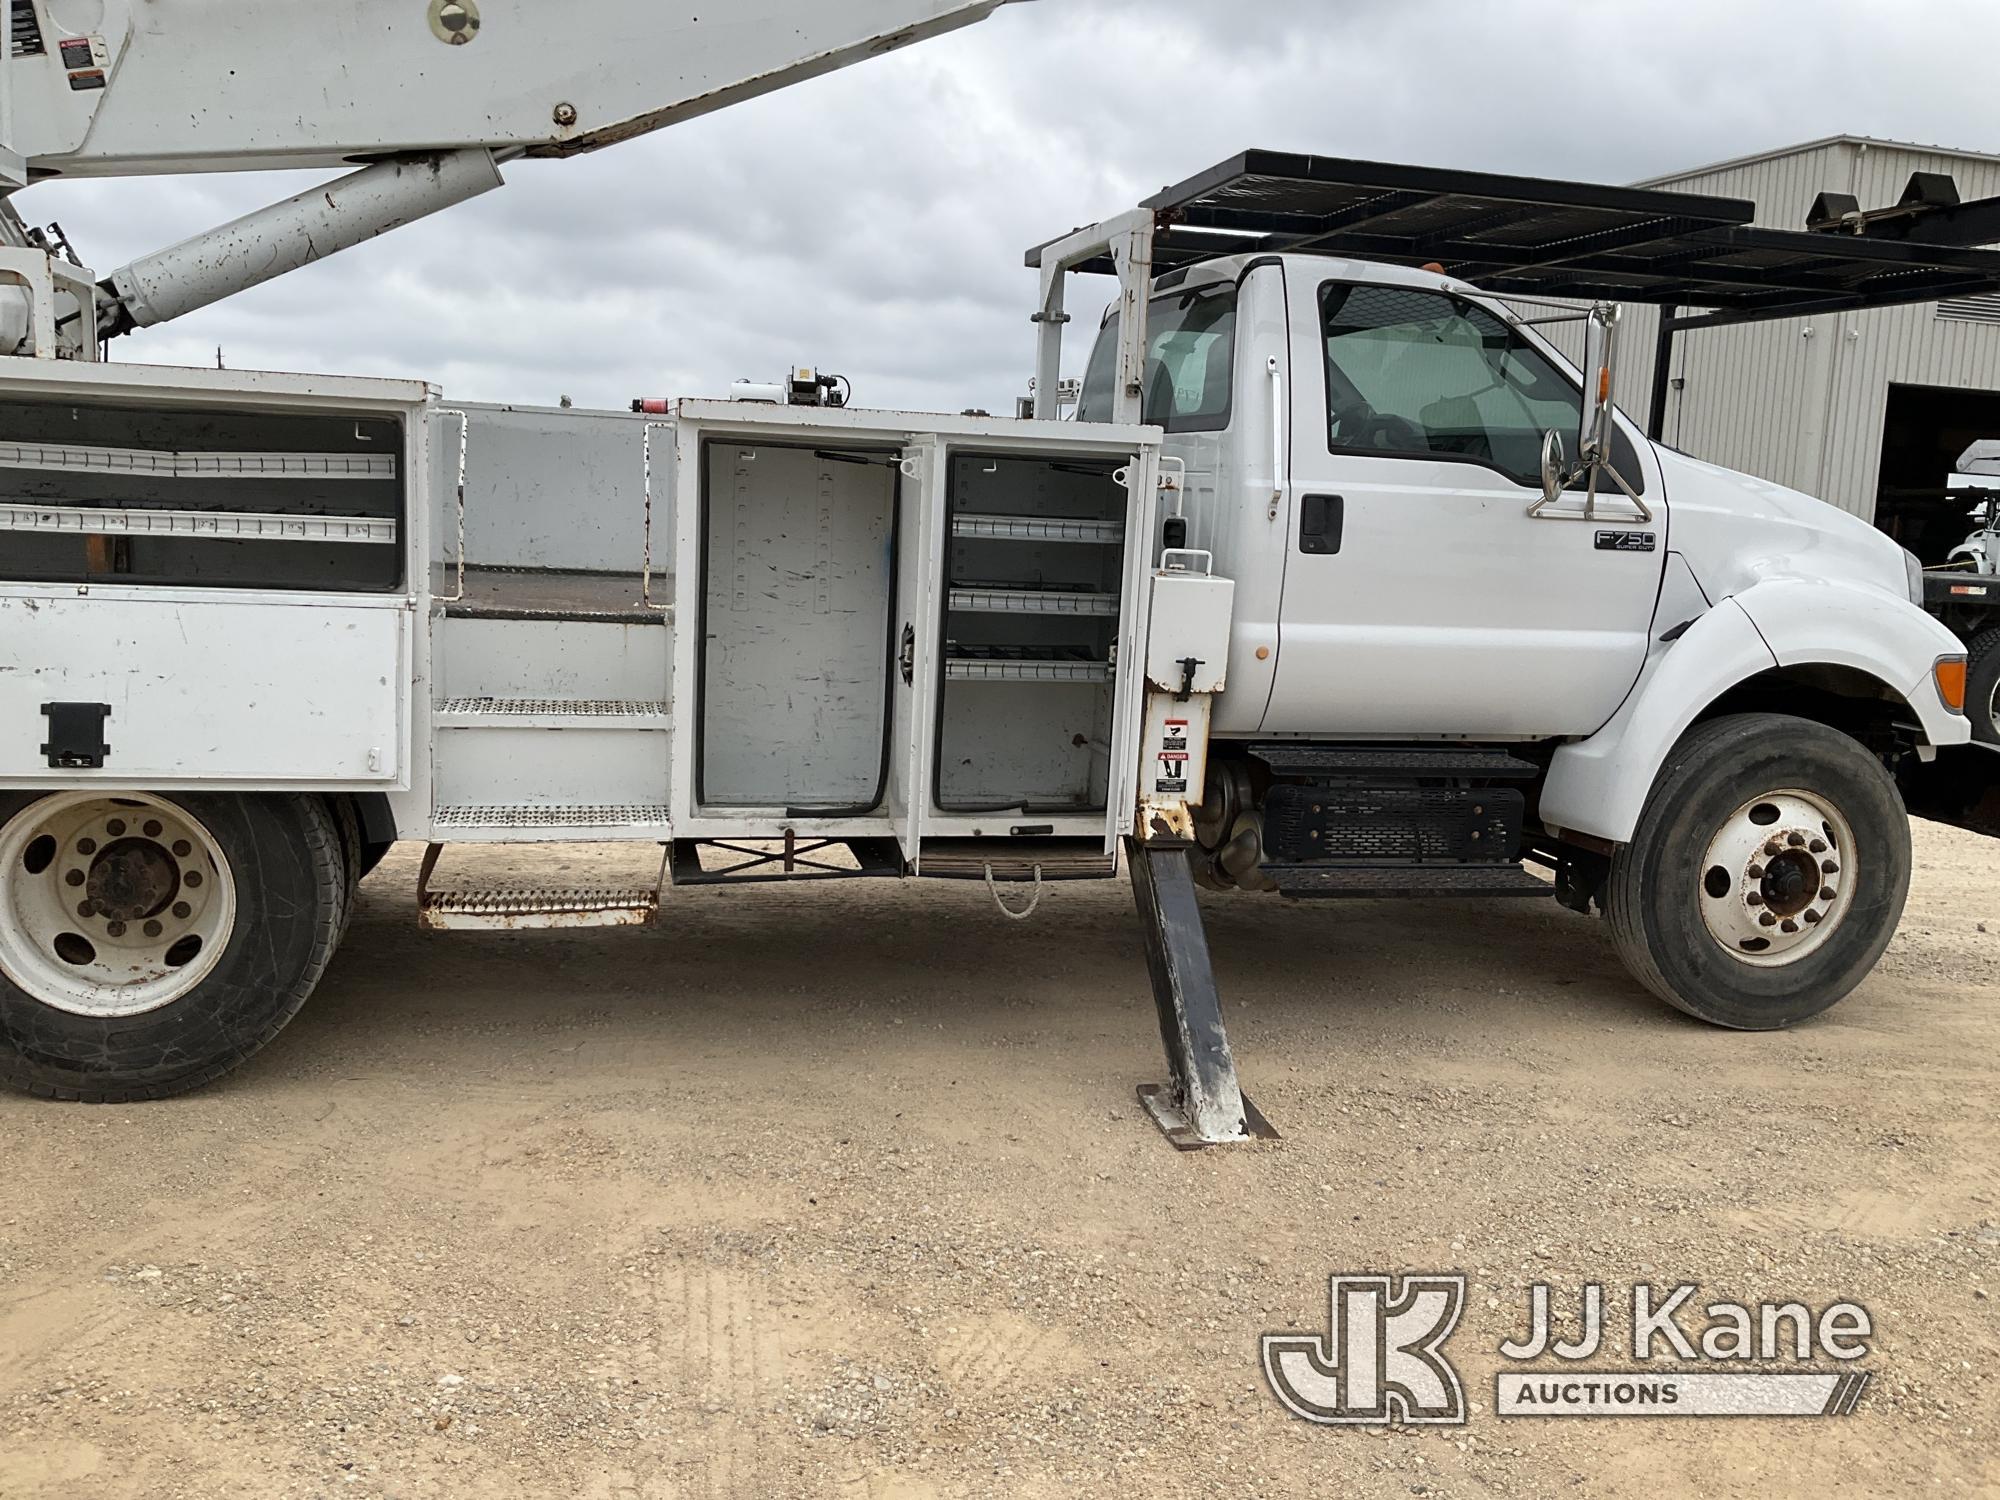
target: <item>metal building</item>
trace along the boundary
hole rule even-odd
[[[1666,441],[1692,454],[1817,495],[1878,524],[1930,561],[1939,561],[1967,528],[1962,513],[1936,497],[1955,458],[1974,440],[2000,437],[2000,296],[1979,297],[1682,333],[1676,341],[1663,432]],[[1915,172],[1946,174],[1964,200],[2000,195],[2000,155],[1840,135],[1709,165],[1637,185],[1747,199],[1757,205],[1759,227],[1802,230],[1820,193],[1849,193],[1864,210],[1895,205]],[[1642,415],[1652,378],[1658,310],[1638,305],[1629,309],[1620,364],[1621,405]]]

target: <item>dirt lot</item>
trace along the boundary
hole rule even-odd
[[[1786,1035],[1733,1036],[1683,1021],[1626,980],[1599,925],[1540,906],[1216,902],[1209,923],[1246,1084],[1285,1137],[1274,1145],[1178,1156],[1139,1114],[1131,1089],[1162,1074],[1134,919],[1123,887],[1056,889],[1032,923],[1003,922],[979,888],[880,884],[679,895],[655,930],[591,935],[423,935],[412,919],[413,851],[368,881],[353,931],[312,1005],[266,1055],[224,1086],[165,1106],[92,1108],[0,1101],[0,1495],[660,1497],[1741,1495],[2000,1491],[2000,1122],[2000,910],[1994,845],[1921,824],[1911,914],[1880,972],[1831,1016]],[[1519,1330],[1533,1281],[1692,1282],[1739,1299],[1861,1300],[1875,1314],[1874,1383],[1849,1419],[1506,1421],[1491,1414],[1497,1342]],[[1280,1410],[1257,1369],[1260,1332],[1325,1328],[1329,1272],[1461,1268],[1473,1280],[1468,1315],[1449,1346],[1477,1405],[1469,1427],[1409,1433],[1308,1427]]]

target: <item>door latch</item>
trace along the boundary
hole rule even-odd
[[[105,722],[112,712],[109,705],[98,703],[55,702],[42,705],[41,712],[49,719],[49,740],[40,747],[51,769],[94,769],[103,767],[111,747],[103,740]]]
[[[907,686],[913,685],[914,677],[915,637],[913,625],[906,624],[903,630],[899,658],[902,681]]]

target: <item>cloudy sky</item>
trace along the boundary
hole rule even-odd
[[[1992,0],[1762,0],[1033,0],[961,33],[583,159],[510,164],[506,189],[115,347],[116,359],[213,365],[218,345],[230,367],[420,376],[459,398],[624,407],[634,395],[718,395],[736,378],[775,379],[794,358],[849,375],[862,405],[1007,410],[1031,369],[1033,283],[1021,251],[1251,147],[1622,182],[1840,131],[2000,150],[1991,68],[1948,64],[1992,41]],[[310,177],[244,175],[41,185],[15,200],[31,223],[58,219],[98,273],[305,186]],[[1068,366],[1081,367],[1086,337],[1073,328]]]

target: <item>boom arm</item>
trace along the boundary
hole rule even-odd
[[[35,20],[0,59],[0,133],[11,111],[11,147],[24,157],[28,175],[109,176],[350,165],[360,160],[478,146],[503,155],[566,156],[597,149],[981,20],[1007,0],[437,0],[25,0],[14,0],[6,12]]]
[[[1010,0],[390,0],[0,0],[0,208],[11,188],[50,177],[94,177],[364,165],[361,171],[134,262],[101,282],[97,327],[103,337],[164,321],[500,185],[496,163],[516,156],[565,157],[599,149],[981,20]],[[0,354],[10,352],[8,307],[0,305]]]

